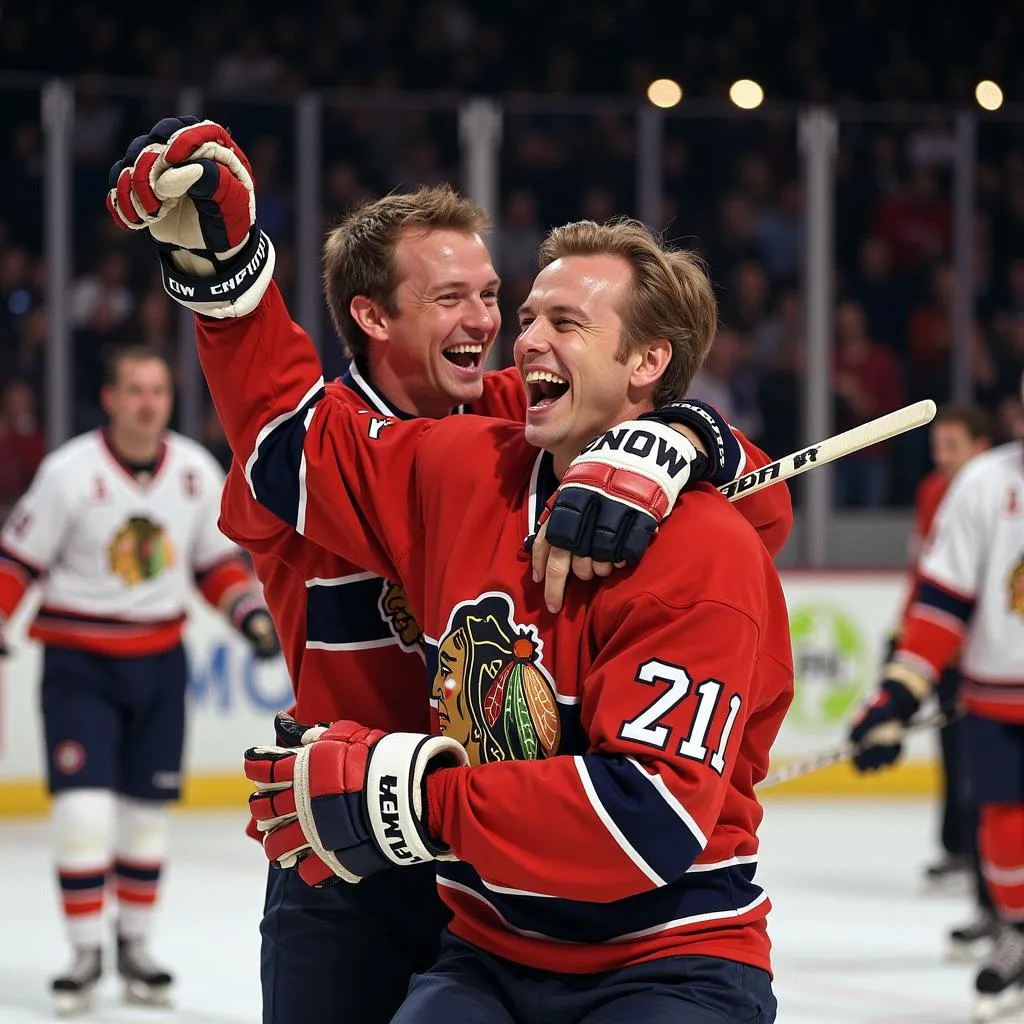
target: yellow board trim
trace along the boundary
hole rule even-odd
[[[938,793],[940,778],[938,765],[932,762],[916,761],[902,764],[893,769],[860,776],[847,764],[832,766],[766,790],[761,796],[767,799],[795,796],[900,797],[933,795]],[[200,774],[191,776],[186,782],[179,806],[184,809],[242,809],[253,789],[252,783],[240,775]],[[48,811],[49,799],[43,784],[40,780],[16,780],[0,783],[0,817],[40,815]]]
[[[913,761],[902,763],[891,769],[865,774],[858,774],[849,763],[838,764],[772,787],[758,795],[763,799],[793,796],[896,797],[929,796],[938,794],[940,787],[940,769],[937,763],[929,761]]]
[[[185,783],[181,800],[177,806],[186,809],[244,809],[249,794],[254,790],[253,784],[243,776],[235,775],[200,774],[189,777]],[[40,815],[46,813],[49,807],[49,796],[43,783],[38,780],[14,780],[0,782],[0,818],[5,817]]]

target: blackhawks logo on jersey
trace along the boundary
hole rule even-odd
[[[397,583],[385,579],[379,601],[379,609],[382,617],[403,647],[410,649],[421,647],[423,634],[408,605],[408,598],[404,587]]]
[[[161,526],[144,516],[134,516],[116,533],[108,549],[110,571],[119,577],[130,587],[157,577],[171,566],[174,560],[172,547]]]
[[[557,751],[560,739],[560,723],[553,682],[541,662],[541,644],[534,627],[517,626],[513,620],[513,603],[506,594],[492,593],[455,607],[438,649],[438,662],[432,685],[432,697],[437,700],[442,734],[463,743],[473,764],[550,757]]]
[[[1009,576],[1009,602],[1011,610],[1024,618],[1024,554]]]

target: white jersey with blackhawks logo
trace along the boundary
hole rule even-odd
[[[931,537],[920,564],[922,576],[957,596],[975,601],[961,653],[961,671],[967,682],[1014,685],[1018,702],[1024,689],[1024,442],[1015,442],[976,456],[958,474],[938,510]]]
[[[195,573],[238,554],[238,548],[221,533],[217,525],[224,474],[207,450],[183,436],[168,432],[152,477],[138,481],[111,451],[101,430],[76,437],[49,454],[42,463],[31,486],[10,515],[0,535],[0,547],[39,573],[44,607],[89,617],[145,623],[176,619],[185,612]]]

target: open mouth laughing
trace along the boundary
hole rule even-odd
[[[533,369],[526,372],[525,379],[529,409],[534,412],[549,409],[568,393],[570,389],[569,383],[564,377],[550,370],[538,369]]]
[[[480,343],[461,343],[450,346],[442,351],[444,358],[461,369],[476,372],[482,369],[484,346]]]

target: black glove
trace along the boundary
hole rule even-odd
[[[237,625],[238,630],[251,644],[255,657],[259,660],[269,660],[281,653],[281,646],[270,613],[260,607],[249,611],[241,617]]]
[[[869,703],[862,708],[852,723],[848,738],[856,747],[852,760],[855,768],[860,772],[870,772],[893,764],[901,757],[904,734],[907,726],[931,688],[925,679],[898,662],[891,662],[885,668],[882,681]]]

